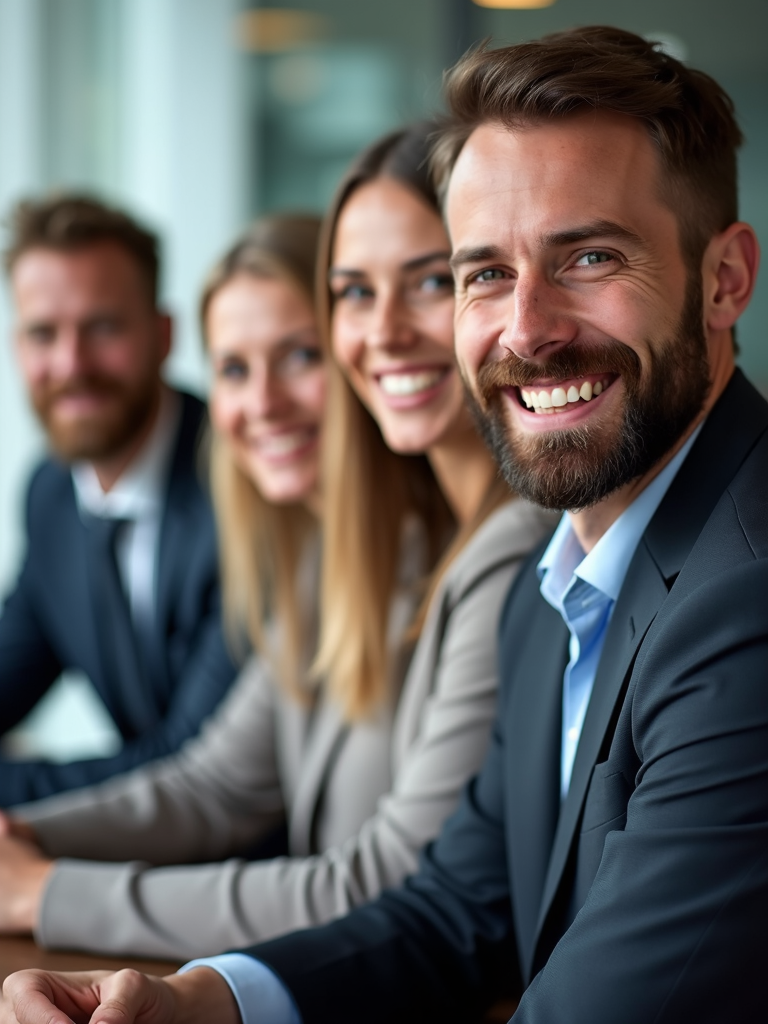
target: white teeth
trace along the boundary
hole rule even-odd
[[[584,381],[578,389],[575,385],[570,385],[567,390],[561,386],[557,386],[549,390],[542,390],[538,391],[521,389],[521,397],[526,406],[533,409],[537,412],[551,412],[582,400],[588,402],[594,397],[599,396],[604,389],[603,382],[597,381],[594,385],[588,381]]]
[[[312,433],[310,428],[288,433],[268,436],[263,437],[257,441],[258,448],[267,456],[280,457],[290,455],[304,446]]]
[[[415,394],[435,386],[445,374],[445,370],[437,370],[410,374],[406,373],[398,373],[384,374],[379,377],[380,386],[385,393],[392,396],[406,396]]]
[[[551,399],[553,407],[564,407],[568,402],[565,390],[560,387],[553,389],[551,395]]]

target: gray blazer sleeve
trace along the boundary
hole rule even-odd
[[[114,861],[136,858],[157,864],[218,859],[259,840],[273,829],[283,816],[283,803],[275,750],[274,689],[267,664],[253,656],[242,670],[229,695],[198,736],[173,756],[95,786],[56,796],[17,808],[14,813],[33,825],[43,850],[50,855]]]
[[[353,837],[314,856],[281,858],[263,862],[228,861],[224,864],[160,867],[137,863],[119,865],[61,861],[55,868],[45,894],[37,938],[45,945],[182,958],[207,954],[269,938],[291,930],[331,920],[399,882],[416,868],[419,849],[436,835],[456,803],[463,784],[476,771],[485,753],[497,688],[496,633],[501,604],[522,557],[552,524],[550,519],[518,502],[506,506],[487,521],[449,570],[434,599],[402,689],[392,732],[392,781],[373,814]],[[234,804],[223,791],[224,809],[194,830],[196,856],[215,855],[223,846],[211,838],[205,843],[198,833],[219,823],[226,837],[233,834],[226,810]],[[334,769],[341,774],[340,786],[354,786],[353,764],[341,759]],[[34,822],[48,848],[53,850],[49,821]],[[88,841],[73,852],[99,856]],[[208,799],[193,801],[205,817]],[[107,842],[110,859],[120,851],[111,840]],[[127,835],[125,849],[137,849]],[[120,817],[116,803],[110,816]],[[171,859],[163,845],[163,861]],[[236,761],[229,743],[229,761]],[[365,747],[363,728],[358,738]],[[180,855],[189,860],[188,848]]]

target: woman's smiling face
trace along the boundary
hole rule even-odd
[[[226,440],[239,467],[251,479],[265,499],[276,504],[313,501],[319,486],[320,432],[325,396],[325,373],[312,304],[299,287],[285,280],[240,273],[216,291],[210,302],[206,318],[206,331],[213,372],[210,406],[213,426]]]
[[[440,216],[413,189],[391,178],[382,177],[359,186],[344,204],[337,221],[329,278],[333,298],[332,339],[334,355],[357,393],[376,420],[389,447],[401,453],[424,452],[443,441],[453,428],[466,422],[463,391],[453,356],[453,281],[449,265],[450,245]]]

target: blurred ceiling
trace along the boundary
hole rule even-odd
[[[656,33],[675,36],[685,44],[688,60],[717,76],[768,79],[768,0],[558,0],[549,7],[529,10],[481,8],[469,0],[281,0],[269,0],[265,4],[245,3],[246,8],[298,9],[324,16],[330,21],[332,37],[339,41],[374,37],[382,41],[406,40],[427,47],[438,37],[446,51],[446,62],[454,59],[472,43],[490,35],[497,45],[525,40],[575,25],[594,24],[614,24],[646,35]]]

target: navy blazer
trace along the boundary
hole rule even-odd
[[[487,760],[437,841],[426,851],[418,874],[397,890],[329,925],[261,944],[247,951],[270,965],[291,991],[305,1022],[474,1021],[501,990],[517,983],[525,991],[513,1021],[528,1024],[765,1024],[768,1013],[768,405],[738,370],[709,417],[638,546],[613,612],[575,760],[569,792],[561,807],[559,793],[562,682],[569,637],[560,616],[540,597],[534,557],[510,593],[500,633],[501,702]]]
[[[198,474],[197,447],[206,407],[197,399],[184,393],[178,437],[171,462],[159,544],[157,608],[147,671],[130,694],[119,693],[106,676],[100,658],[86,555],[85,528],[79,514],[69,468],[49,459],[37,469],[30,485],[27,504],[27,555],[19,579],[0,616],[0,734],[13,727],[30,711],[64,669],[80,669],[90,678],[126,742],[115,756],[60,764],[38,761],[0,761],[0,806],[10,806],[99,781],[170,753],[198,731],[203,720],[214,710],[235,677],[235,668],[226,650],[221,623],[215,526],[210,500]]]

